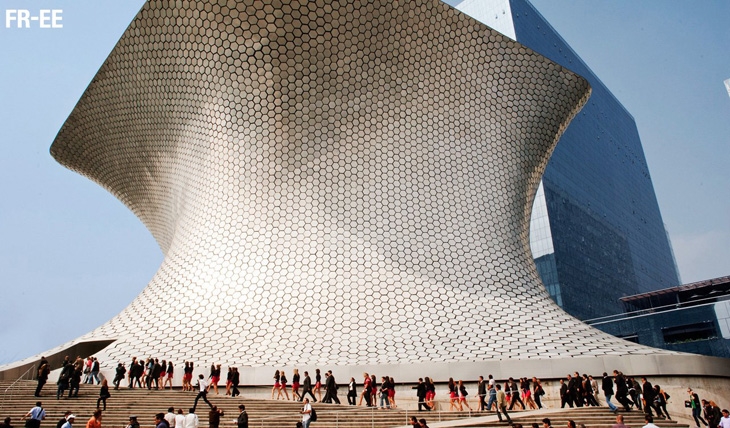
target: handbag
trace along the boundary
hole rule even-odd
[[[687,408],[691,408],[692,406],[691,401],[689,400],[685,400],[684,403],[684,407]]]

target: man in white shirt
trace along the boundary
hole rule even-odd
[[[185,421],[185,416],[182,409],[178,409],[178,412],[176,416],[175,414],[175,427],[178,428],[186,428]]]
[[[300,413],[302,414],[302,422],[303,428],[309,428],[311,421],[311,417],[312,407],[310,403],[308,398],[304,398],[304,405]]]
[[[169,407],[167,413],[166,413],[164,418],[167,422],[170,428],[175,428],[175,422],[176,420],[174,411],[174,407]]]
[[[184,422],[184,427],[187,428],[198,428],[199,426],[199,421],[198,416],[194,413],[195,409],[191,408],[190,407],[189,412],[185,417]]]
[[[643,426],[643,428],[658,428],[658,426],[653,423],[653,416],[648,414],[646,414],[645,419],[646,425]]]
[[[207,398],[207,393],[209,386],[209,382],[203,377],[205,376],[200,373],[198,383],[199,389],[199,393],[196,397],[193,408],[193,413],[197,407],[198,400],[202,398],[207,405],[212,409],[213,405],[209,401]]]
[[[720,427],[718,428],[730,428],[730,413],[728,409],[724,409],[720,412],[722,412],[722,417],[719,422],[718,426]]]
[[[22,418],[24,420],[29,417],[27,424],[26,422],[26,427],[33,428],[39,428],[42,420],[44,420],[46,415],[45,411],[42,407],[42,404],[39,400],[34,407]]]

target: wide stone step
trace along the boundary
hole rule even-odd
[[[404,426],[408,417],[412,415],[427,419],[429,424],[487,416],[494,418],[494,412],[451,412],[445,411],[415,412],[413,400],[402,400],[402,408],[384,410],[355,406],[314,403],[319,420],[312,426],[318,428],[378,428]],[[191,407],[197,394],[176,389],[156,390],[120,388],[111,392],[103,418],[103,427],[121,428],[126,425],[130,414],[137,415],[142,428],[152,428],[155,413],[165,413],[170,406],[185,412]],[[246,398],[248,390],[242,388],[243,398],[208,393],[209,400],[224,411],[225,415],[222,419],[222,428],[235,428],[234,420],[238,413],[238,405],[242,403],[246,405],[251,427],[271,428],[292,427],[301,419],[299,412],[302,403],[292,401]],[[511,411],[510,415],[514,421],[528,428],[531,423],[541,424],[542,417],[550,417],[553,427],[565,427],[569,419],[592,428],[610,428],[616,417],[605,407],[598,408],[548,409],[542,411]],[[41,399],[48,416],[41,428],[53,427],[67,409],[74,412],[77,417],[77,423],[86,423],[95,409],[99,391],[99,385],[81,385],[78,398],[55,400],[56,385],[48,384],[43,391]],[[30,381],[16,383],[11,390],[0,396],[1,414],[13,416],[13,425],[20,426],[20,419],[39,399],[33,396],[37,383]],[[624,414],[627,425],[634,427],[643,426],[643,413],[632,411]],[[208,425],[208,408],[201,400],[197,410],[201,428]],[[474,423],[460,426],[481,427],[505,427],[504,423],[495,421],[481,422],[475,419]],[[657,418],[654,423],[663,428],[687,428],[687,426]],[[0,395],[9,386],[10,382],[0,382]],[[249,395],[261,397],[263,389],[257,388]],[[440,407],[448,407],[448,402],[440,401]]]

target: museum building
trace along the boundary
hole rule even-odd
[[[440,380],[452,373],[473,373],[488,364],[495,377],[531,375],[553,379],[577,367],[590,373],[619,369],[628,373],[675,374],[713,375],[724,372],[725,361],[652,348],[608,335],[574,318],[594,317],[620,297],[677,284],[676,272],[633,119],[528,3],[510,2],[500,17],[512,16],[515,35],[506,36],[437,0],[349,2],[237,2],[231,1],[147,2],[100,69],[53,142],[50,153],[59,163],[96,181],[130,208],[153,234],[166,259],[142,293],[116,317],[87,334],[46,353],[55,359],[65,354],[97,354],[107,367],[135,356],[240,366],[244,384],[267,384],[274,368],[329,367],[345,378],[373,369],[410,383],[427,371]],[[530,249],[531,209],[535,200],[544,214],[533,214],[533,253]],[[13,366],[16,371],[37,360],[33,358]],[[537,270],[550,279],[543,287]]]

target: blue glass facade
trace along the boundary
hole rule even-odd
[[[730,357],[730,275],[661,290],[621,298],[625,313],[592,321],[590,324],[608,333],[645,345],[677,351],[721,357]]]
[[[730,358],[730,332],[728,328],[728,309],[730,305],[727,301],[685,308],[680,308],[662,312],[641,314],[636,316],[629,314],[618,319],[599,322],[590,325],[610,334],[644,345],[676,351],[719,357]]]
[[[566,311],[580,319],[590,319],[622,312],[621,297],[679,285],[679,280],[670,245],[663,223],[634,119],[538,12],[525,0],[492,0],[479,7],[490,12],[481,19],[490,26],[504,26],[503,13],[512,17],[513,36],[517,41],[586,78],[592,86],[592,94],[587,104],[570,125],[556,147],[543,178],[544,207],[533,212],[532,241],[539,234],[549,233],[536,239],[552,238],[552,253],[545,251],[533,252],[538,270],[550,294]],[[535,217],[546,216],[550,226],[535,230]],[[449,1],[458,7],[471,8],[473,4]]]
[[[679,285],[679,280],[636,126],[632,117],[565,42],[527,1],[511,0],[510,4],[517,41],[586,78],[592,86],[592,94],[587,105],[572,122],[556,147],[543,178],[543,187],[554,247],[555,273],[540,269],[544,281],[549,284],[556,275],[562,296],[562,308],[580,319],[588,319],[622,312],[621,297]]]

